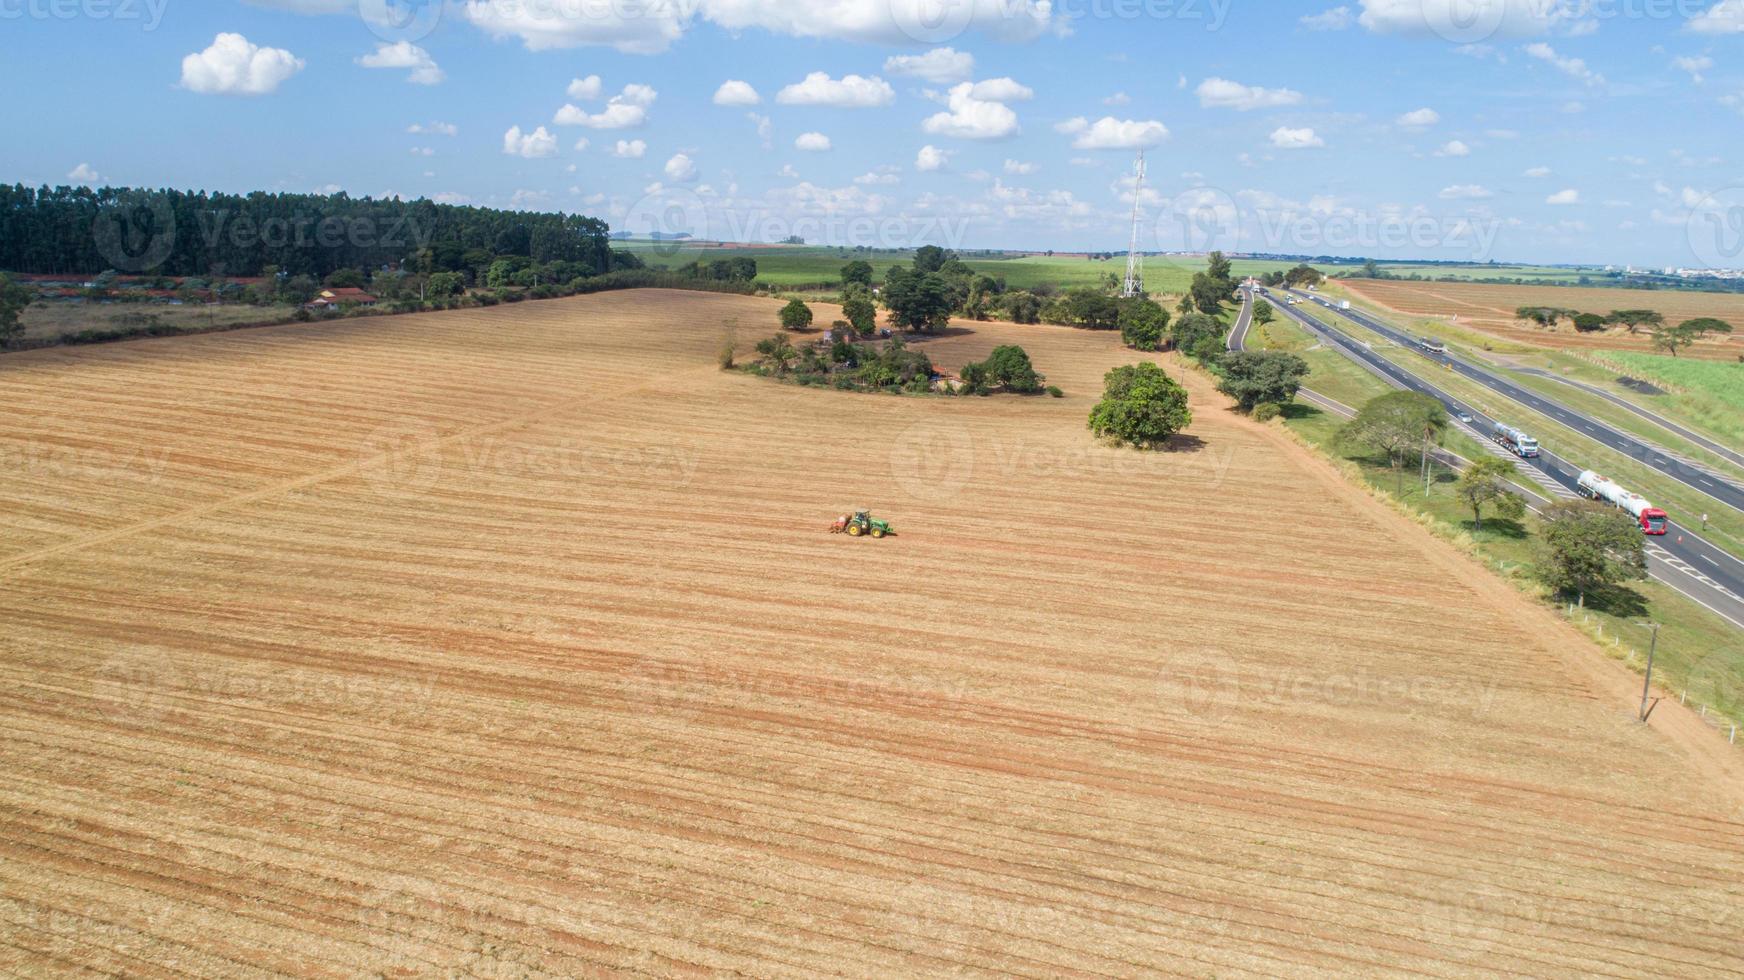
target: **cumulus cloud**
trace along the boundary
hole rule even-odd
[[[920,55],[902,55],[889,57],[884,64],[884,70],[894,75],[918,78],[936,84],[944,85],[964,80],[972,75],[975,64],[974,56],[967,52],[960,52],[950,47],[939,47]]]
[[[536,128],[533,132],[524,134],[519,126],[513,126],[504,134],[502,151],[506,154],[530,159],[554,156],[558,151],[557,139],[542,126]]]
[[[1279,127],[1270,134],[1270,144],[1277,148],[1290,150],[1325,147],[1324,140],[1311,128]]]
[[[1695,84],[1702,84],[1704,80],[1704,73],[1713,68],[1715,63],[1712,58],[1705,56],[1678,56],[1673,59],[1673,65],[1677,68],[1688,73]]]
[[[1397,125],[1409,128],[1425,128],[1433,126],[1439,123],[1441,116],[1434,109],[1425,107],[1400,115],[1396,121]]]
[[[822,106],[837,108],[867,108],[887,105],[895,99],[894,89],[881,78],[849,74],[838,80],[822,71],[809,73],[802,82],[786,86],[777,93],[776,100],[780,104]]]
[[[1168,128],[1159,121],[1118,120],[1113,117],[1104,117],[1092,123],[1081,116],[1055,125],[1055,130],[1074,136],[1073,146],[1078,149],[1107,150],[1149,148],[1159,144],[1169,136]]]
[[[1547,34],[1551,32],[1580,33],[1588,30],[1593,21],[1586,19],[1593,5],[1585,3],[1546,2],[1542,0],[1358,0],[1362,10],[1356,21],[1373,33],[1441,38],[1454,43],[1476,42],[1492,37],[1523,37]]]
[[[590,113],[572,104],[565,104],[555,115],[554,122],[559,125],[576,125],[598,130],[614,130],[640,127],[647,122],[647,109],[657,98],[657,92],[646,84],[628,84],[620,94],[611,98],[600,113]]]
[[[439,135],[451,137],[457,136],[459,131],[456,125],[444,122],[434,122],[427,124],[414,124],[408,127],[407,133],[418,134]]]
[[[941,29],[982,34],[1003,42],[1029,41],[1048,33],[1065,32],[1067,16],[1052,0],[959,0],[946,4],[932,0],[696,0],[700,16],[728,30],[759,28],[778,34],[905,45],[927,40]]]
[[[1493,192],[1483,186],[1474,184],[1454,185],[1443,189],[1438,196],[1445,200],[1473,200],[1490,198],[1494,196]]]
[[[1441,157],[1468,157],[1471,153],[1471,149],[1467,144],[1460,140],[1455,139],[1447,142],[1436,151],[1435,155]]]
[[[901,181],[896,167],[885,166],[855,178],[853,183],[864,186],[885,185],[895,185]]]
[[[646,142],[639,139],[626,141],[622,140],[617,141],[612,153],[617,157],[627,159],[638,159],[644,156],[647,148]]]
[[[518,37],[527,49],[535,51],[594,45],[609,46],[628,54],[658,54],[666,49],[684,33],[686,19],[679,5],[656,0],[627,0],[619,4],[600,5],[588,16],[578,16],[570,4],[524,3],[513,0],[466,0],[457,6],[462,19],[495,38]]]
[[[948,111],[934,114],[923,122],[922,127],[926,133],[966,139],[987,140],[1004,138],[1016,134],[1020,129],[1016,113],[1001,101],[979,97],[975,94],[978,87],[975,83],[964,82],[952,87],[947,96]],[[1004,90],[1002,84],[982,83],[996,92]],[[1003,78],[999,83],[1010,82]]]
[[[1552,172],[1551,168],[1544,166],[1538,166],[1529,169],[1524,172],[1524,176],[1531,178],[1542,178],[1550,176]]]
[[[1196,92],[1202,108],[1226,108],[1243,111],[1298,105],[1303,99],[1302,93],[1287,89],[1270,89],[1246,85],[1222,78],[1212,77],[1201,83]]]
[[[926,145],[921,148],[917,155],[915,166],[919,172],[935,172],[941,170],[946,164],[950,154],[946,151],[942,150],[931,145]]]
[[[445,74],[426,50],[407,41],[379,44],[375,52],[357,59],[359,66],[372,69],[409,69],[407,81],[414,84],[429,85],[440,84],[445,78]]]
[[[664,166],[664,172],[667,178],[673,181],[682,183],[693,182],[698,178],[697,170],[693,160],[687,155],[679,152],[669,159]]]
[[[1133,99],[1124,91],[1120,91],[1103,99],[1103,104],[1109,106],[1122,106],[1129,105]]]
[[[1299,22],[1309,30],[1322,31],[1336,31],[1348,29],[1354,21],[1353,13],[1348,6],[1338,6],[1318,14],[1306,15],[1299,18]]]
[[[1549,63],[1565,74],[1589,85],[1600,85],[1604,83],[1603,76],[1589,68],[1583,59],[1559,55],[1548,43],[1536,42],[1525,47],[1525,52],[1532,57]]]
[[[568,96],[573,99],[588,101],[599,99],[603,91],[603,83],[601,77],[597,74],[582,78],[573,79],[566,91]]]
[[[1032,89],[1019,83],[1007,76],[975,83],[969,92],[974,99],[997,102],[1026,101],[1033,98],[1034,93]]]
[[[81,185],[95,186],[101,179],[100,175],[87,163],[81,162],[66,175],[67,179]]]
[[[197,93],[249,96],[269,94],[285,81],[305,67],[306,62],[283,49],[259,47],[240,34],[220,33],[206,50],[183,57],[180,86]]]
[[[1579,204],[1581,199],[1578,189],[1567,189],[1553,194],[1547,197],[1545,203],[1554,206],[1566,206]]]
[[[832,149],[832,142],[827,135],[817,132],[807,132],[797,137],[794,144],[796,149],[807,152],[823,152]]]
[[[1004,172],[1008,175],[1026,176],[1034,174],[1039,169],[1036,164],[1007,158],[1004,162]]]
[[[719,87],[712,98],[715,105],[737,107],[760,105],[761,97],[752,85],[740,80],[728,80]]]
[[[1696,33],[1713,34],[1733,34],[1744,33],[1744,0],[1720,0],[1712,6],[1690,20],[1687,25],[1687,29]]]

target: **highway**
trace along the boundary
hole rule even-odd
[[[1650,574],[1744,630],[1744,563],[1672,521],[1666,536],[1648,540]],[[1274,300],[1272,305],[1330,347],[1396,387],[1422,392],[1442,402],[1453,414],[1466,413],[1474,422],[1464,428],[1481,444],[1488,446],[1492,419],[1343,332],[1332,329],[1281,300]],[[1582,467],[1547,451],[1532,459],[1520,459],[1497,446],[1495,452],[1512,461],[1546,491],[1565,500],[1578,496],[1577,483]],[[1245,344],[1249,324],[1239,319],[1229,341],[1233,350]],[[1261,293],[1270,298],[1270,292],[1262,289]]]
[[[1568,408],[1517,384],[1506,378],[1457,355],[1425,352],[1419,345],[1419,338],[1381,322],[1360,310],[1342,309],[1314,294],[1290,291],[1301,300],[1315,302],[1345,318],[1421,355],[1427,360],[1457,373],[1628,456],[1719,503],[1744,512],[1744,488],[1716,473],[1692,464],[1617,428]]]

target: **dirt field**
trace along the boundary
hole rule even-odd
[[[722,317],[739,316],[742,347],[770,332],[777,302],[692,293],[633,292],[497,308],[35,352],[0,358],[11,423],[0,438],[0,725],[0,970],[11,973],[414,975],[1337,975],[1382,973],[1720,976],[1744,973],[1744,825],[1738,755],[1670,703],[1644,728],[1629,720],[1633,676],[1475,565],[1354,489],[1276,430],[1230,416],[1196,375],[1194,438],[1166,455],[1094,447],[1083,422],[1104,370],[1130,357],[1110,335],[986,324],[928,346],[948,364],[1018,339],[1067,399],[917,399],[806,390],[715,369]],[[871,505],[901,533],[882,542],[827,535],[827,522],[853,505]]]
[[[1682,355],[1730,360],[1744,354],[1744,294],[1564,287],[1368,280],[1353,280],[1340,283],[1353,293],[1379,305],[1406,315],[1444,317],[1457,315],[1461,325],[1508,340],[1564,349],[1651,350],[1650,338],[1645,332],[1632,335],[1621,329],[1581,335],[1566,320],[1554,332],[1515,319],[1514,312],[1522,306],[1552,306],[1605,315],[1615,309],[1654,309],[1673,324],[1698,317],[1716,317],[1732,324],[1739,332],[1728,338],[1704,341]]]

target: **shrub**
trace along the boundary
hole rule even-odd
[[[780,310],[779,317],[782,328],[793,331],[798,331],[809,327],[813,321],[813,315],[811,309],[801,300],[795,299],[790,301]]]
[[[1105,396],[1090,413],[1089,427],[1097,436],[1144,448],[1152,448],[1162,445],[1174,434],[1189,425],[1192,418],[1185,389],[1171,378],[1156,363],[1144,362],[1114,369],[1105,375]]]
[[[1258,422],[1268,422],[1278,417],[1283,409],[1277,402],[1263,402],[1256,405],[1253,410],[1252,417]]]
[[[1050,385],[1045,389],[1048,395],[1055,398],[1062,398],[1064,395],[1064,391],[1057,386]]]

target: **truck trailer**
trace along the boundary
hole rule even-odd
[[[1580,493],[1587,498],[1611,504],[1628,513],[1633,517],[1646,535],[1661,536],[1666,534],[1668,517],[1665,511],[1653,507],[1647,499],[1622,487],[1613,481],[1590,470],[1582,473],[1578,482]]]
[[[1534,458],[1540,456],[1540,448],[1536,439],[1513,427],[1497,421],[1493,426],[1492,438],[1500,445],[1521,458]]]

